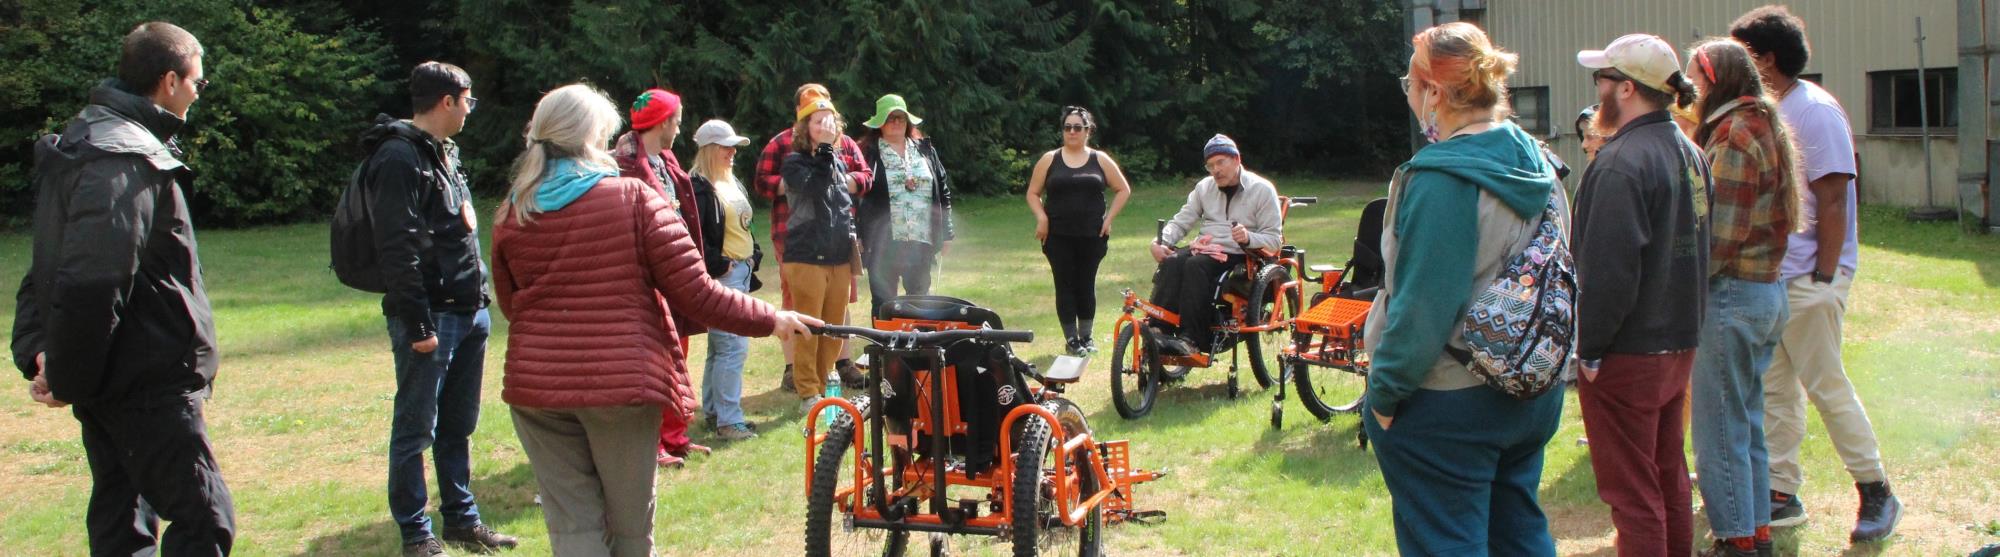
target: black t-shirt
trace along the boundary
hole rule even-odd
[[[1050,234],[1056,236],[1097,237],[1101,231],[1106,211],[1105,191],[1108,187],[1107,176],[1096,151],[1092,151],[1087,161],[1080,167],[1069,167],[1059,152],[1054,155],[1044,183],[1046,196],[1044,207],[1048,217]]]

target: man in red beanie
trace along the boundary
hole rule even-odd
[[[632,104],[630,114],[632,129],[619,137],[614,143],[613,157],[619,166],[621,177],[636,178],[661,191],[676,208],[687,227],[690,239],[697,246],[702,245],[703,231],[699,228],[691,178],[670,149],[680,131],[682,117],[681,100],[676,93],[654,87],[642,93]],[[690,417],[668,409],[663,414],[657,461],[662,467],[679,467],[690,452],[710,453],[709,447],[692,443],[687,434]],[[673,317],[683,335],[700,334],[706,330],[700,323],[675,312]],[[681,336],[682,351],[687,350],[688,336]]]
[[[771,240],[774,255],[779,261],[783,260],[785,234],[790,213],[780,172],[785,155],[791,152],[793,135],[789,126],[773,136],[761,153],[752,182],[758,195],[772,201]],[[858,143],[851,138],[842,136],[837,154],[849,171],[850,182],[860,189],[850,193],[859,199],[873,182],[873,174]],[[836,364],[845,384],[860,385],[859,371],[846,356],[848,350],[843,340],[841,359]],[[808,95],[831,100],[831,95],[822,84],[808,83],[799,87],[795,93],[795,104],[803,104]],[[793,355],[791,343],[785,343],[784,353],[786,364],[780,384],[783,390],[792,390]],[[780,285],[784,309],[793,309],[791,292],[781,280]],[[850,302],[858,301],[858,289],[850,287]]]

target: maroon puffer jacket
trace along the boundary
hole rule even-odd
[[[494,232],[493,273],[498,304],[510,322],[501,398],[510,405],[550,408],[657,405],[690,417],[697,404],[671,313],[679,313],[721,330],[747,336],[769,336],[776,326],[772,306],[717,283],[706,274],[700,250],[691,242],[685,225],[659,192],[632,178],[605,178],[573,203],[556,211],[540,213],[526,226],[503,214]]]

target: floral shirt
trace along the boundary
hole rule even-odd
[[[906,139],[904,147],[906,155],[900,154],[886,141],[877,141],[883,168],[879,169],[886,177],[885,183],[889,189],[891,228],[891,240],[931,244],[934,182],[935,178],[927,158],[919,154],[916,142]]]

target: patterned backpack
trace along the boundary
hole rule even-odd
[[[1521,400],[1532,399],[1548,391],[1560,381],[1575,344],[1576,325],[1575,306],[1577,288],[1572,257],[1565,228],[1556,210],[1558,191],[1552,191],[1535,235],[1521,253],[1511,258],[1495,279],[1471,301],[1462,324],[1462,335],[1471,348],[1470,352],[1447,346],[1447,351],[1491,387]]]

